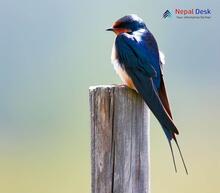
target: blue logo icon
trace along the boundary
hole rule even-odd
[[[172,14],[169,10],[166,10],[163,14],[162,18],[166,19],[164,18],[169,18],[173,15]]]

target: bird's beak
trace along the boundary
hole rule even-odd
[[[114,29],[113,28],[110,28],[106,29],[106,31],[114,31]]]

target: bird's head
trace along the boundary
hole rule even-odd
[[[142,29],[146,29],[146,25],[145,24],[141,18],[134,14],[130,14],[132,15],[127,15],[119,19],[113,24],[112,28],[107,29],[107,31],[111,31],[115,32],[116,35],[118,35],[122,33],[131,33],[138,30]]]

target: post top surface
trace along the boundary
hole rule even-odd
[[[102,89],[109,88],[120,88],[118,87],[122,88],[126,88],[126,86],[113,84],[111,85],[100,85],[90,86],[89,89],[91,91],[95,90],[99,88],[104,88]]]

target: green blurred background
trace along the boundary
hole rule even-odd
[[[166,139],[157,122],[152,115],[151,132],[151,185],[152,193],[215,193],[220,192],[220,121],[219,117],[220,79],[219,48],[220,36],[219,16],[220,4],[218,0],[204,1],[176,1],[170,0],[162,1],[150,0],[134,1],[128,0],[124,1],[46,0],[0,0],[0,145],[0,193],[90,193],[90,136],[88,94],[88,89],[90,85],[120,83],[119,79],[115,73],[110,62],[110,55],[114,34],[103,31],[108,27],[118,18],[129,13],[136,13],[146,21],[147,25],[156,37],[160,48],[166,54],[165,78],[176,124],[180,129],[181,134],[179,138],[189,169],[189,176],[185,175],[182,165],[178,156],[178,164],[179,172],[175,175],[171,159],[170,152]],[[176,8],[212,8],[212,19],[200,20],[179,20],[174,17],[165,20],[160,18],[166,9],[172,10]]]

